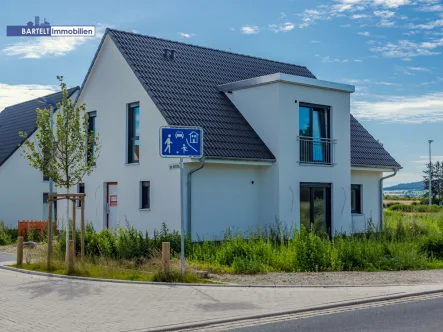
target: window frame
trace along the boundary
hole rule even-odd
[[[351,213],[354,214],[362,214],[363,209],[362,202],[362,190],[363,186],[360,184],[351,184]],[[355,196],[354,200],[355,200],[356,207],[354,210],[353,203],[352,205],[354,194]]]
[[[92,130],[94,131],[94,139],[96,136],[96,125],[97,111],[92,111],[87,113],[88,115],[88,132],[92,131],[91,130],[91,119],[93,119],[93,126]],[[91,143],[93,144],[88,144],[87,160],[88,162],[90,158],[90,154],[92,154],[95,158],[95,142]],[[97,165],[96,164],[94,161],[93,166]]]
[[[299,105],[299,115],[300,113],[300,108],[309,108],[310,110],[310,135],[308,136],[301,136],[300,133],[300,119],[299,122],[299,127],[298,132],[300,137],[311,137],[312,139],[313,131],[313,109],[323,110],[325,113],[325,119],[326,117],[325,126],[326,126],[325,131],[326,135],[325,139],[331,139],[331,108],[330,106],[320,105],[302,102],[300,102]]]
[[[151,181],[140,181],[139,189],[140,191],[140,197],[139,210],[150,210],[151,208]],[[148,185],[146,186],[143,184],[147,183]],[[145,192],[145,191],[147,187],[147,192]]]
[[[77,193],[83,193],[84,195],[85,191],[85,183],[78,183],[77,186]],[[81,200],[77,200],[76,204],[77,208],[81,208]]]
[[[140,136],[135,136],[136,126],[136,118],[134,110],[138,108],[139,115],[140,117],[140,107],[139,102],[135,102],[127,104],[127,154],[126,158],[127,164],[138,164],[140,161],[140,157],[139,155],[137,161],[134,157],[135,147],[135,141],[139,140],[139,150],[140,148]],[[139,131],[140,129],[140,120],[139,122]]]

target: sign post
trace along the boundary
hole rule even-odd
[[[201,158],[203,155],[203,129],[200,127],[185,127],[163,126],[160,129],[160,156],[163,158],[180,158],[179,169],[180,167],[180,195],[181,217],[181,270],[182,276],[184,276],[185,268],[185,248],[184,244],[185,234],[185,219],[184,186],[184,158]]]

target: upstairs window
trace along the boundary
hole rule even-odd
[[[88,115],[88,132],[93,134],[94,138],[96,137],[96,113],[95,111],[93,112],[89,112]],[[88,146],[88,156],[87,154],[88,161],[93,157],[95,156],[96,146],[94,141],[93,143]]]
[[[143,181],[141,182],[140,183],[140,209],[150,209],[150,181]]]
[[[128,131],[127,129],[128,137],[128,150],[127,163],[139,163],[139,153],[140,143],[139,138],[140,126],[140,122],[139,118],[140,114],[139,105],[138,103],[128,104]]]
[[[361,201],[361,185],[358,185],[354,184],[352,185],[351,186],[351,212],[355,214],[361,214],[362,212]]]
[[[327,106],[316,105],[300,103],[299,112],[299,130],[300,152],[300,162],[311,163],[332,164],[332,142],[330,138],[330,108]]]

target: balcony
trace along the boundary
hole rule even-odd
[[[330,165],[334,165],[334,146],[337,141],[329,138],[316,138],[304,136],[299,136],[298,139],[300,146],[300,153],[299,164],[311,164]]]

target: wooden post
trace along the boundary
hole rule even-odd
[[[74,259],[75,251],[74,242],[73,240],[69,240],[68,242],[69,246],[68,255],[68,261],[67,270],[68,274],[71,274],[74,270]]]
[[[17,240],[17,266],[21,266],[23,263],[23,244],[24,240],[23,236],[19,236]]]
[[[84,208],[85,200],[83,195],[81,198],[81,241],[81,260],[82,264],[84,264],[85,250],[85,231]]]
[[[164,273],[169,273],[170,269],[170,242],[162,242],[162,264]]]
[[[53,228],[52,215],[52,210],[53,198],[49,196],[48,203],[48,210],[49,208],[48,215],[48,235],[47,233],[48,238],[47,245],[48,243],[47,264],[47,268],[49,272],[50,267],[52,252],[52,232]]]

